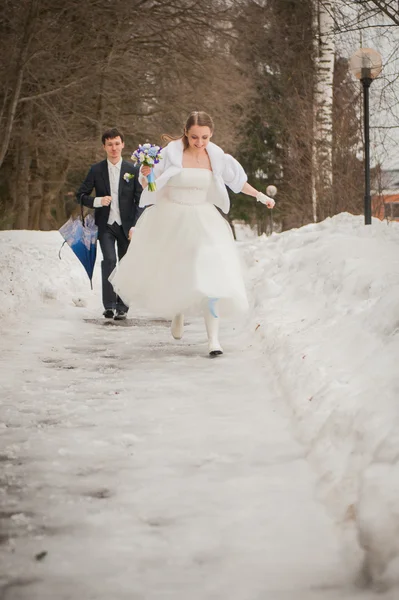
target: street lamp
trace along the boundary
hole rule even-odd
[[[266,194],[272,198],[276,197],[277,191],[277,187],[273,185],[269,185],[266,189]],[[273,233],[274,226],[273,219],[273,212],[271,209],[269,218],[270,222],[270,233]]]
[[[365,168],[365,190],[364,205],[365,225],[371,224],[371,204],[370,181],[370,148],[369,125],[369,88],[372,82],[380,73],[382,69],[382,62],[381,55],[375,50],[368,48],[360,48],[351,57],[349,63],[349,68],[351,72],[363,85],[364,113],[364,146]]]

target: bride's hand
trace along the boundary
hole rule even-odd
[[[267,207],[271,209],[275,206],[275,202],[274,199],[266,195],[261,192],[258,192],[256,196],[256,200],[266,205]]]
[[[150,174],[152,168],[147,165],[143,165],[141,168],[141,174],[146,177]]]

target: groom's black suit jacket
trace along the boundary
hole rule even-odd
[[[139,217],[143,211],[139,206],[142,187],[138,179],[139,171],[139,167],[132,164],[122,159],[120,172],[119,189],[119,206],[123,231],[127,237],[131,227],[135,225]],[[111,196],[107,159],[100,162],[92,165],[84,181],[77,192],[76,197],[78,202],[90,208],[93,208],[94,197],[91,194],[94,188],[96,197]],[[99,208],[95,208],[95,222],[98,227],[99,238],[106,229],[110,211],[110,206],[103,206]],[[125,181],[123,177],[126,172],[135,175],[129,181]]]

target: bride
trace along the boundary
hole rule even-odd
[[[219,340],[219,316],[245,311],[249,307],[239,261],[230,226],[215,207],[228,214],[229,200],[226,185],[235,193],[242,192],[273,208],[275,201],[249,185],[244,170],[236,160],[210,141],[214,130],[213,121],[207,113],[195,111],[188,116],[182,137],[175,139],[163,136],[169,143],[162,151],[162,159],[154,168],[156,191],[150,192],[146,183],[151,167],[141,167],[141,181],[143,189],[139,206],[148,206],[131,232],[131,241],[128,251],[109,278],[116,292],[127,305],[142,307],[159,316],[172,319],[171,333],[175,339],[181,339],[184,331],[184,314],[203,311],[208,339],[209,354],[213,357],[223,353]]]

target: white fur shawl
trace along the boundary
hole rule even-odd
[[[234,193],[239,193],[247,180],[247,176],[239,162],[230,155],[226,154],[220,147],[210,141],[207,148],[213,173],[213,183],[208,194],[208,201],[220,208],[223,212],[227,214],[230,208],[230,203],[228,194],[226,188],[226,184]],[[156,203],[162,193],[162,190],[171,177],[179,173],[182,169],[183,151],[183,143],[181,139],[170,142],[162,151],[162,159],[154,168],[157,191],[151,193],[146,187],[143,191],[140,201],[140,207],[151,205]]]

